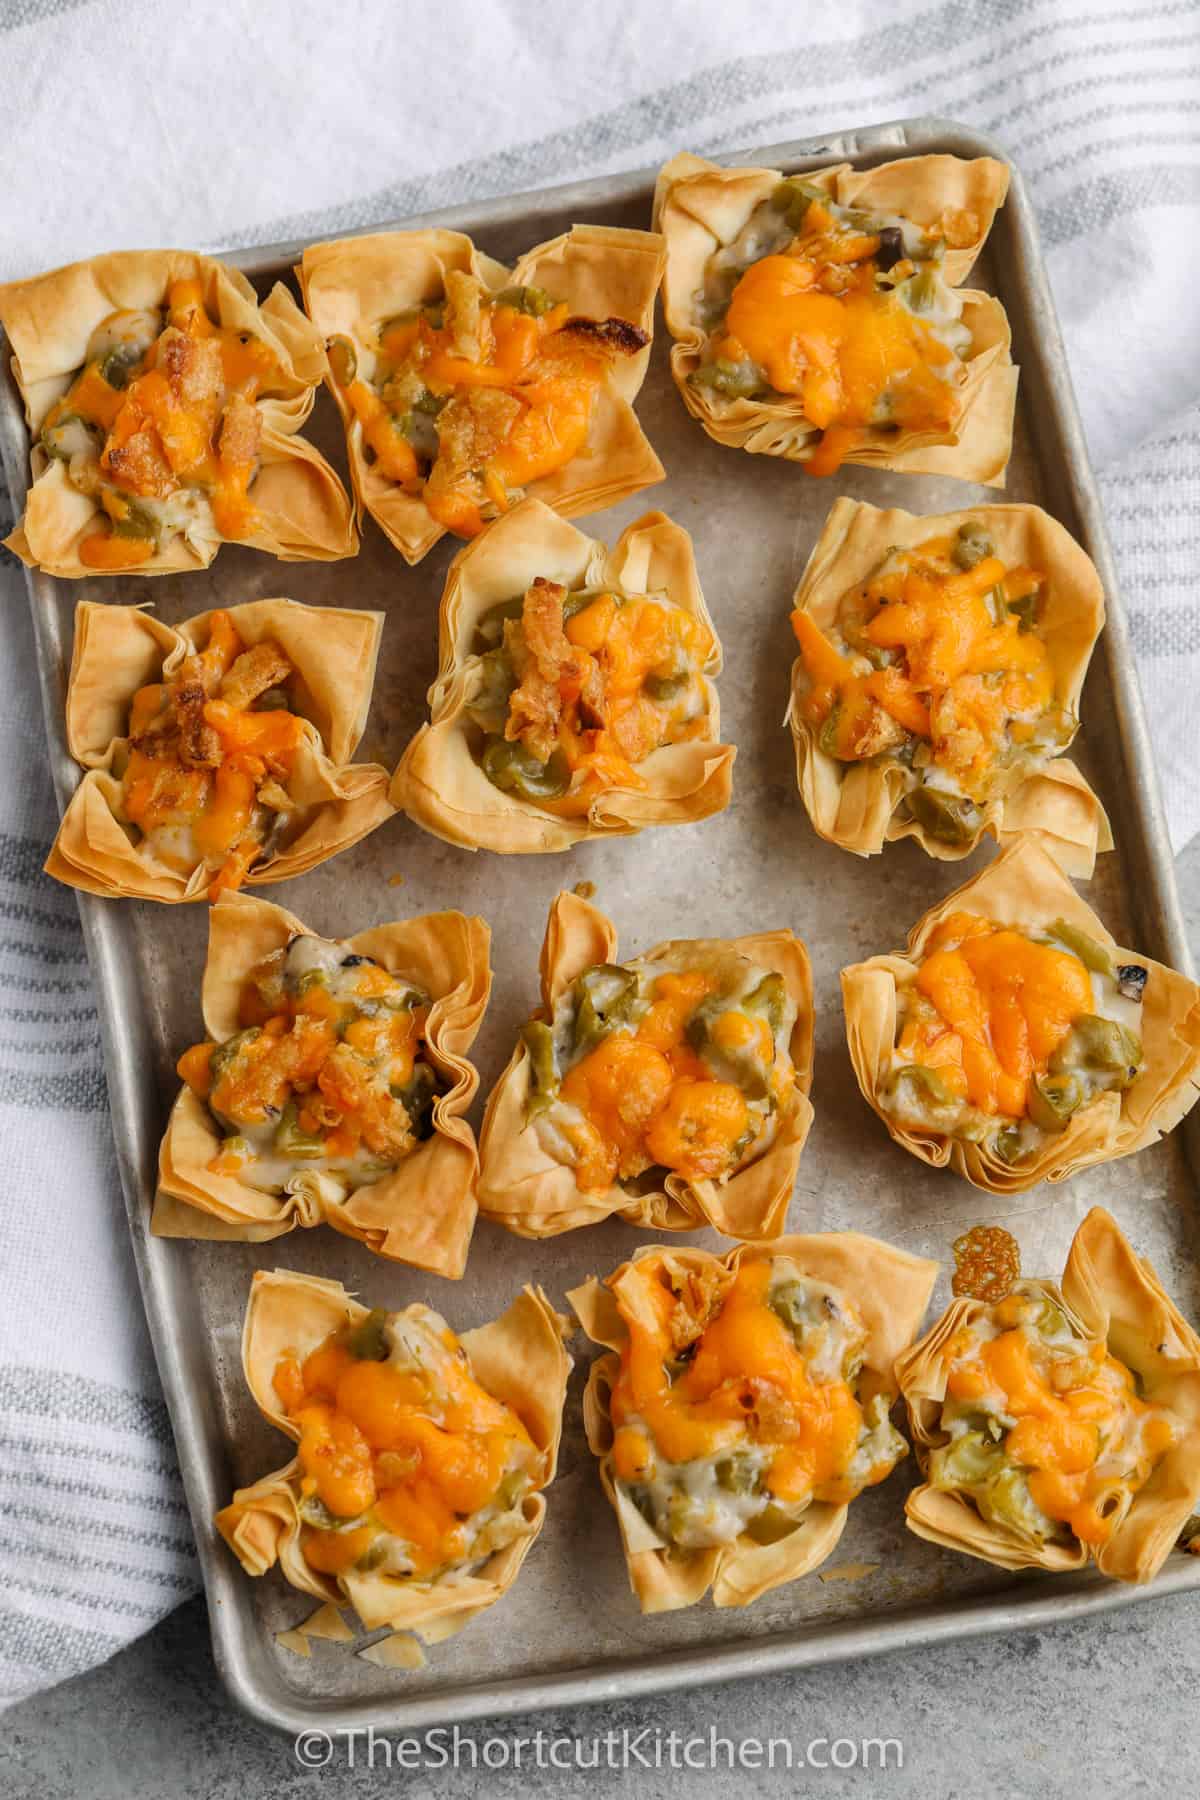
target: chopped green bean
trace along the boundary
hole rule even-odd
[[[1068,1073],[1037,1075],[1029,1085],[1027,1104],[1030,1118],[1043,1131],[1056,1134],[1062,1132],[1083,1101],[1083,1092],[1077,1077]]]
[[[936,1070],[921,1064],[907,1064],[896,1071],[885,1084],[882,1094],[883,1101],[910,1114],[915,1112],[933,1125],[946,1124],[955,1121],[960,1110],[960,1101]]]
[[[519,743],[496,738],[484,750],[482,761],[483,772],[489,781],[503,791],[532,803],[544,799],[561,797],[570,785],[571,775],[565,756],[556,749],[545,763],[538,761]]]
[[[1138,1037],[1121,1024],[1096,1014],[1084,1014],[1076,1018],[1067,1037],[1053,1055],[1050,1066],[1053,1073],[1070,1072],[1079,1068],[1116,1077],[1115,1087],[1127,1087],[1135,1077],[1142,1062],[1142,1046]]]
[[[545,290],[537,286],[510,286],[496,294],[494,304],[509,307],[534,317],[542,317],[560,303]]]
[[[952,552],[952,560],[964,571],[973,568],[980,562],[994,555],[993,541],[986,528],[978,520],[968,519],[959,526]]]
[[[1039,595],[1035,590],[1014,599],[1006,600],[1007,611],[1018,618],[1020,633],[1026,633],[1033,630],[1037,622]]]
[[[954,845],[961,845],[970,841],[980,828],[982,819],[979,809],[972,801],[922,784],[908,792],[907,799],[911,814],[932,838]]]
[[[348,1354],[360,1361],[386,1361],[390,1351],[390,1341],[387,1329],[387,1312],[381,1308],[372,1308],[347,1334],[344,1341]]]
[[[296,1101],[293,1097],[287,1101],[274,1133],[273,1148],[281,1156],[299,1158],[317,1158],[324,1154],[324,1140],[322,1134],[307,1132],[301,1129],[298,1120],[299,1109]]]
[[[542,1111],[549,1107],[558,1093],[560,1081],[555,1053],[553,1033],[545,1022],[535,1020],[527,1023],[522,1030],[521,1036],[530,1060],[531,1082],[528,1110],[531,1114]]]
[[[1078,927],[1059,917],[1049,928],[1050,935],[1062,944],[1083,963],[1088,970],[1115,979],[1114,966],[1110,954],[1102,944]]]
[[[689,374],[688,379],[693,385],[709,388],[729,398],[748,398],[761,391],[766,385],[756,365],[751,362],[736,363],[725,359],[717,359],[713,362],[703,364]]]
[[[755,1462],[751,1457],[732,1455],[717,1462],[714,1471],[718,1485],[723,1489],[736,1495],[745,1496],[755,1492],[758,1482],[758,1470]]]
[[[433,1133],[432,1112],[440,1090],[436,1074],[429,1063],[420,1058],[414,1063],[413,1072],[406,1084],[391,1087],[390,1093],[404,1105],[409,1119],[409,1127],[415,1137],[423,1141]]]
[[[356,379],[358,362],[356,349],[351,339],[343,334],[335,334],[326,341],[326,350],[330,371],[336,385],[345,388]]]

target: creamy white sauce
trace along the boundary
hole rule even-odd
[[[139,847],[160,862],[182,874],[190,874],[207,862],[196,841],[194,821],[161,824],[144,833],[122,816],[122,822],[134,837]],[[280,815],[257,803],[252,810],[247,826],[263,841],[271,825]],[[215,859],[211,867],[219,866]]]
[[[899,302],[909,314],[927,326],[932,336],[961,359],[966,357],[972,342],[970,330],[962,323],[963,303],[960,292],[949,287],[939,276],[932,285],[933,304],[913,307],[905,284],[900,284],[894,291]],[[958,371],[953,364],[933,367],[933,373],[949,384],[958,380]]]
[[[319,1174],[322,1184],[320,1192],[342,1200],[351,1192],[382,1178],[394,1166],[369,1156],[335,1157],[323,1154],[313,1159],[292,1155],[278,1155],[273,1150],[274,1125],[241,1127],[236,1135],[247,1140],[250,1147],[250,1158],[238,1171],[238,1180],[258,1191],[274,1194],[298,1193]]]
[[[156,826],[141,837],[141,846],[157,860],[182,873],[189,873],[198,867],[203,859],[195,842],[194,827],[190,824]]]
[[[655,1477],[642,1485],[644,1512],[650,1515],[660,1536],[687,1549],[730,1543],[772,1502],[765,1489],[744,1494],[732,1493],[720,1483],[716,1468],[730,1460],[730,1452],[686,1463],[657,1463]],[[738,1455],[760,1476],[766,1473],[772,1454],[769,1450],[742,1450]],[[645,1428],[644,1421],[635,1415],[627,1423]],[[805,1508],[799,1507],[797,1519]]]
[[[114,312],[101,321],[89,338],[84,360],[85,364],[102,357],[114,350],[125,350],[142,356],[163,330],[163,317],[157,309],[131,309]]]
[[[623,1422],[641,1428],[653,1447],[654,1463],[648,1478],[637,1483],[617,1482],[661,1538],[688,1549],[731,1543],[770,1507],[799,1520],[811,1502],[812,1494],[779,1508],[765,1481],[782,1443],[756,1443],[743,1433],[709,1455],[684,1462],[669,1462],[656,1448],[652,1428],[636,1413]],[[778,1257],[773,1264],[769,1301],[783,1309],[811,1381],[819,1387],[843,1380],[855,1385],[868,1333],[859,1313],[847,1296],[838,1289],[803,1275],[790,1258]],[[908,1447],[891,1423],[886,1397],[878,1395],[864,1407],[857,1445],[844,1474],[860,1488],[873,1470],[885,1463],[895,1466]],[[737,1477],[731,1482],[730,1465],[736,1463]]]

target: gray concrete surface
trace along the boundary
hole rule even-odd
[[[1200,1601],[1189,1594],[1146,1603],[1081,1625],[965,1644],[610,1707],[555,1712],[490,1727],[486,1721],[464,1729],[458,1767],[389,1768],[380,1744],[370,1769],[365,1744],[335,1743],[326,1767],[302,1768],[291,1743],[250,1725],[227,1706],[212,1665],[203,1602],[194,1600],[109,1663],[6,1712],[0,1725],[0,1792],[10,1800],[288,1800],[304,1795],[336,1800],[375,1790],[455,1798],[486,1791],[490,1799],[632,1793],[640,1800],[706,1800],[731,1790],[766,1796],[869,1794],[873,1799],[972,1800],[999,1794],[1019,1800],[1076,1800],[1091,1794],[1191,1796],[1200,1764],[1200,1712],[1195,1701],[1200,1652]],[[798,1758],[814,1740],[898,1739],[904,1763],[889,1749],[889,1767],[801,1767]],[[715,1768],[670,1766],[703,1759],[713,1731],[726,1740],[790,1740],[798,1760],[790,1770],[777,1748],[774,1767],[752,1768],[753,1745],[731,1774],[719,1743]],[[545,1762],[551,1739],[578,1737],[584,1763],[599,1754],[597,1770],[529,1766],[538,1746],[529,1744],[515,1768],[516,1741],[541,1729]],[[1200,845],[1199,840],[1180,859],[1179,876],[1195,949],[1200,961]],[[642,1767],[636,1756],[653,1758],[657,1744],[662,1767]],[[561,1743],[553,1753],[561,1763],[571,1754]],[[828,1760],[832,1750],[814,1746],[814,1757]],[[435,1759],[450,1745],[432,1744]],[[626,1741],[634,1748],[620,1768]]]
[[[710,1726],[731,1739],[899,1738],[904,1746],[904,1769],[708,1771],[633,1768],[592,1773],[470,1768],[407,1773],[381,1765],[348,1767],[344,1745],[324,1770],[301,1770],[289,1742],[250,1726],[227,1708],[213,1672],[202,1602],[193,1602],[107,1665],[8,1712],[0,1723],[0,1790],[11,1800],[332,1800],[388,1791],[448,1800],[485,1793],[490,1800],[630,1794],[644,1800],[711,1800],[726,1793],[919,1800],[1077,1800],[1092,1793],[1172,1799],[1194,1790],[1200,1738],[1195,1689],[1200,1610],[1193,1595],[1143,1604],[1088,1625],[852,1664],[611,1707],[539,1715],[493,1728],[507,1743],[540,1727],[549,1735],[654,1730],[707,1736]],[[491,1728],[483,1721],[463,1732],[481,1745]]]

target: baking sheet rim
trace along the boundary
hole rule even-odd
[[[253,1619],[248,1585],[222,1549],[210,1522],[225,1469],[214,1467],[215,1423],[206,1435],[178,1356],[162,1270],[172,1245],[149,1237],[144,1173],[154,1167],[157,1139],[147,1142],[138,1057],[129,1053],[133,1022],[117,969],[121,947],[121,911],[83,892],[78,895],[85,946],[97,989],[113,1130],[138,1274],[194,1527],[218,1671],[233,1701],[254,1720],[285,1733],[314,1728],[399,1730],[668,1691],[689,1682],[740,1679],[825,1662],[1088,1617],[1159,1595],[1200,1587],[1200,1558],[1178,1557],[1144,1590],[1107,1582],[1093,1575],[1022,1580],[1000,1594],[912,1608],[881,1619],[847,1620],[709,1649],[668,1650],[546,1674],[427,1689],[407,1700],[401,1695],[297,1701]],[[1073,394],[1030,202],[1018,170],[994,140],[952,120],[923,116],[720,156],[714,160],[796,169],[839,160],[881,161],[896,154],[936,151],[1001,157],[1014,169],[1006,219],[1022,254],[1013,282],[1025,292],[1025,316],[1035,321],[1042,368],[1040,402],[1063,448],[1066,477],[1086,547],[1098,567],[1110,602],[1103,647],[1124,757],[1136,780],[1127,808],[1142,837],[1139,931],[1153,954],[1187,972],[1192,965],[1125,612]],[[362,231],[439,224],[482,232],[528,215],[607,206],[653,188],[654,168],[456,206]],[[65,746],[64,703],[69,653],[54,606],[40,603],[53,578],[26,569],[56,796],[63,807],[81,774]],[[28,482],[28,439],[19,400],[1,349],[5,382],[0,397],[0,452],[15,507],[21,507]],[[225,259],[252,275],[294,262],[306,239],[224,252]],[[1188,1136],[1193,1170],[1200,1170],[1199,1108]]]

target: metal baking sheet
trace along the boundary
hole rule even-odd
[[[879,1565],[856,1582],[807,1578],[737,1612],[708,1605],[642,1619],[629,1591],[614,1523],[584,1441],[579,1410],[587,1353],[580,1342],[547,1526],[510,1595],[412,1674],[379,1669],[324,1643],[304,1662],[276,1646],[275,1632],[305,1616],[313,1604],[274,1575],[251,1582],[214,1533],[211,1516],[235,1489],[283,1463],[290,1446],[259,1419],[241,1378],[238,1333],[252,1269],[285,1266],[339,1278],[373,1305],[428,1300],[464,1329],[498,1313],[525,1280],[537,1280],[560,1302],[567,1286],[617,1265],[640,1241],[630,1227],[612,1224],[533,1244],[480,1222],[465,1279],[457,1285],[383,1262],[325,1228],[255,1246],[155,1241],[147,1228],[160,1135],[177,1086],[174,1059],[197,1036],[207,910],[79,897],[100,1006],[113,1121],[135,1254],[204,1571],[217,1664],[232,1697],[257,1719],[283,1729],[405,1728],[660,1690],[1100,1613],[1143,1594],[1090,1575],[1018,1578],[919,1541],[904,1529],[902,1503],[913,1460],[856,1502],[833,1562]],[[668,377],[666,331],[660,331],[638,413],[671,474],[658,489],[581,523],[608,541],[649,505],[665,509],[694,534],[705,592],[724,644],[723,727],[739,748],[732,808],[714,820],[544,857],[505,858],[448,847],[400,817],[327,865],[268,893],[335,938],[389,918],[450,906],[484,914],[494,929],[495,992],[476,1052],[486,1094],[537,994],[536,961],[548,905],[558,888],[590,879],[629,953],[676,935],[730,935],[786,924],[810,946],[817,990],[816,1121],[800,1167],[789,1229],[857,1228],[942,1259],[960,1228],[1003,1217],[1019,1237],[1027,1272],[1058,1274],[1073,1228],[1091,1203],[1107,1204],[1192,1318],[1200,1316],[1195,1190],[1182,1133],[1136,1157],[1020,1197],[1006,1214],[956,1176],[930,1171],[896,1147],[857,1092],[845,1047],[836,976],[843,963],[900,946],[911,922],[988,858],[939,865],[907,842],[866,863],[816,839],[799,802],[784,715],[792,648],[787,618],[793,588],[836,492],[930,513],[971,505],[986,491],[953,481],[847,468],[834,483],[716,446],[685,413]],[[1189,963],[1129,639],[1027,198],[1018,175],[974,279],[1004,299],[1022,374],[1009,497],[1043,503],[1084,542],[1106,582],[1110,617],[1084,693],[1081,762],[1111,811],[1118,851],[1101,859],[1089,895],[1119,939],[1180,968]],[[361,754],[392,766],[425,713],[425,690],[435,671],[435,617],[451,543],[409,570],[369,521],[359,557],[336,565],[289,564],[226,547],[210,571],[145,582],[29,578],[54,780],[63,804],[80,776],[65,745],[63,705],[76,601],[149,602],[171,623],[221,604],[284,593],[301,601],[379,607],[387,613],[376,693]],[[404,221],[460,227],[503,260],[579,221],[647,226],[654,172],[643,171]],[[948,121],[924,118],[754,151],[741,159],[795,171],[845,159],[866,166],[910,152],[1004,155],[997,145]],[[26,487],[28,441],[6,359],[0,422],[7,475],[18,502]],[[285,244],[233,257],[263,289],[288,272],[301,246]],[[322,395],[308,429],[343,472],[346,465],[334,407]],[[1175,1554],[1149,1593],[1200,1587],[1200,1559]]]

